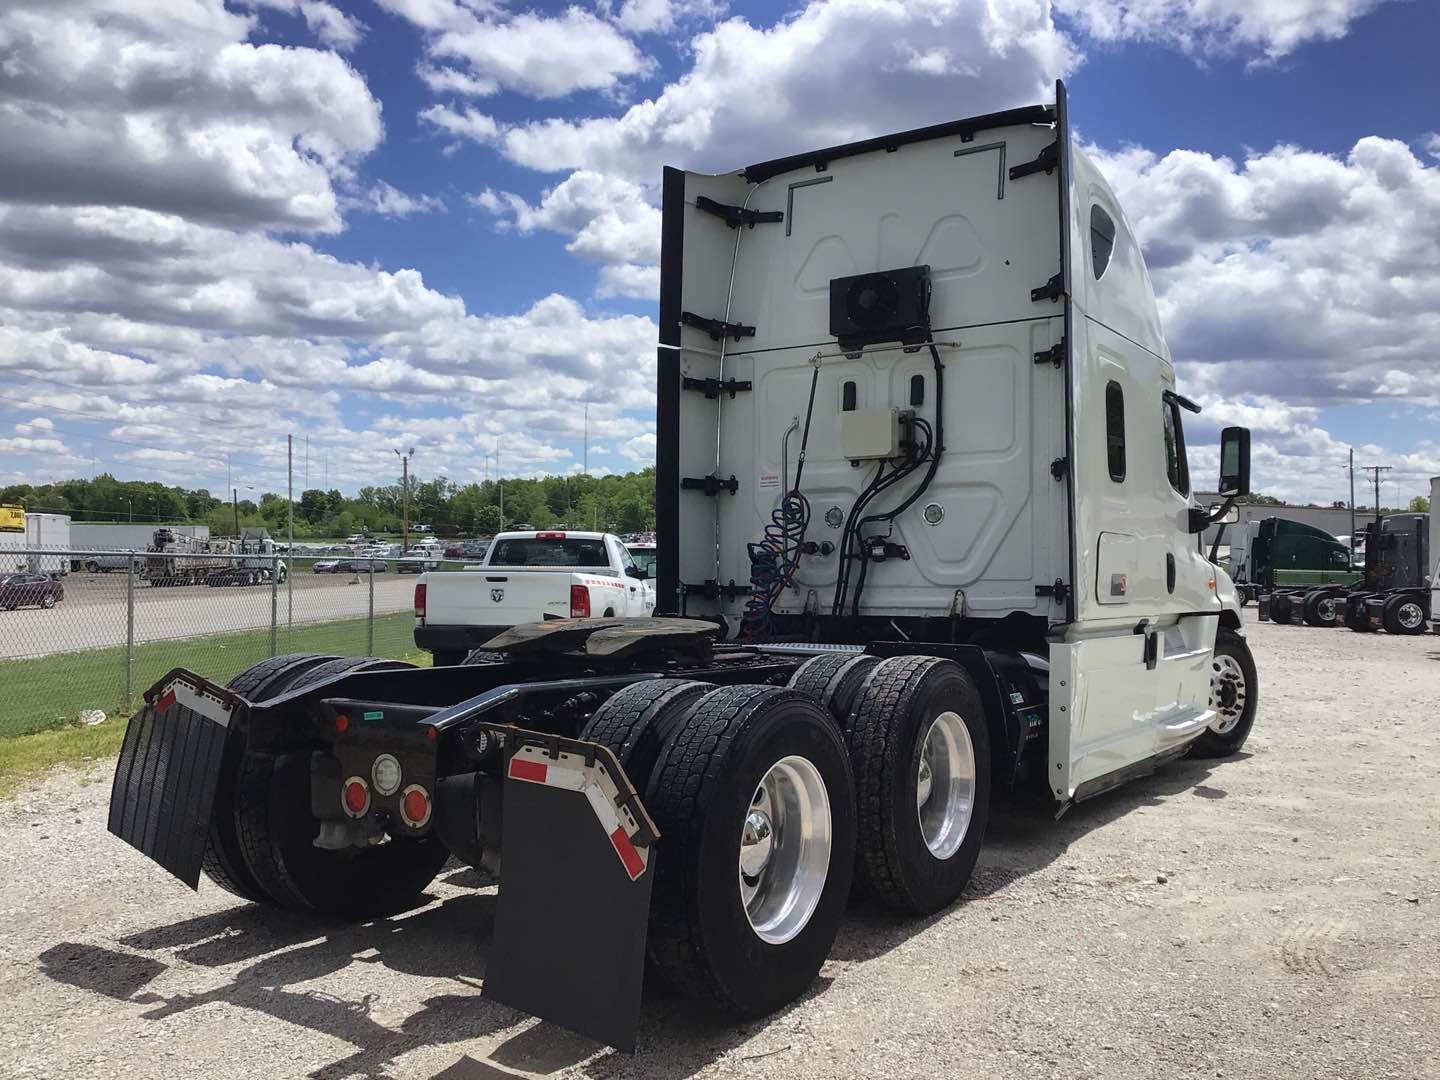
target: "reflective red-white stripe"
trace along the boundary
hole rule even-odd
[[[509,761],[508,774],[510,779],[581,792],[586,798],[631,880],[637,880],[648,867],[649,848],[634,845],[633,838],[639,830],[639,824],[628,809],[619,805],[619,790],[607,771],[598,761],[587,769],[583,756],[562,752],[554,758],[539,746],[522,746]]]
[[[156,713],[165,712],[177,703],[224,727],[228,727],[231,716],[231,704],[183,681],[177,679],[169,684],[153,702],[152,707]]]

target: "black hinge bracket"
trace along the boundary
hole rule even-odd
[[[727,584],[721,584],[713,579],[708,579],[702,584],[680,583],[680,589],[683,596],[699,596],[706,599],[732,598],[748,595],[750,587],[736,584],[733,580]]]
[[[1159,633],[1152,630],[1145,635],[1142,655],[1143,661],[1147,670],[1154,670],[1158,665],[1158,651]]]
[[[737,478],[733,475],[727,479],[723,479],[713,473],[704,477],[682,477],[681,486],[683,490],[697,490],[702,491],[708,496],[716,496],[723,490],[727,490],[733,497],[738,491],[739,484]]]
[[[1038,365],[1050,362],[1057,369],[1062,367],[1066,345],[1063,339],[1061,342],[1047,349],[1034,353],[1034,363]]]
[[[1050,466],[1050,472],[1053,478],[1058,481],[1064,479],[1068,472],[1069,465],[1067,457],[1061,457],[1053,460]]]
[[[1069,595],[1069,586],[1059,578],[1051,585],[1039,585],[1035,587],[1035,595],[1052,597],[1056,603],[1065,603]]]
[[[717,399],[723,393],[727,393],[733,399],[739,391],[752,391],[752,381],[746,380],[725,379],[723,382],[715,378],[698,379],[686,376],[682,378],[682,389],[701,391],[707,399]]]
[[[1050,144],[1040,151],[1036,159],[1016,165],[1010,168],[1008,174],[1010,180],[1014,181],[1043,171],[1047,174],[1053,174],[1059,165],[1059,146],[1057,142]]]
[[[1044,286],[1031,290],[1031,296],[1032,302],[1038,302],[1048,300],[1053,302],[1059,300],[1064,294],[1063,271],[1053,276]]]
[[[734,228],[744,225],[752,228],[759,223],[779,223],[784,221],[783,211],[759,211],[721,203],[706,196],[701,195],[696,198],[695,204],[697,209],[720,217],[729,227]]]
[[[731,336],[738,342],[742,337],[755,337],[756,327],[703,317],[685,310],[681,316],[681,324],[705,331],[714,340],[719,341]]]

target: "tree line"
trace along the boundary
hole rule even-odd
[[[411,524],[424,523],[441,536],[484,536],[521,523],[544,529],[563,523],[574,529],[596,529],[628,533],[654,529],[654,467],[624,475],[515,478],[460,485],[441,475],[427,480],[411,476],[408,487],[408,517]],[[67,514],[76,522],[113,522],[207,524],[214,536],[233,535],[246,527],[265,527],[275,536],[285,535],[288,503],[284,495],[266,492],[257,499],[224,500],[205,489],[189,489],[147,481],[123,481],[104,473],[92,479],[75,479],[40,485],[15,484],[0,489],[0,504],[22,505],[30,512]],[[407,499],[405,487],[398,477],[391,484],[361,487],[353,497],[336,490],[306,489],[294,503],[294,530],[297,538],[333,538],[359,533],[400,533]]]

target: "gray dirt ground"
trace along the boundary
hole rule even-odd
[[[615,1053],[480,998],[495,890],[459,888],[475,878],[452,870],[432,889],[436,901],[403,917],[365,926],[326,929],[240,904],[206,882],[195,896],[104,832],[107,770],[59,773],[0,806],[0,1077],[407,1077],[469,1080],[509,1075],[837,1077],[1359,1077],[1440,1077],[1440,720],[1440,640],[1261,625],[1250,627],[1263,681],[1261,716],[1243,757],[1219,763],[1185,761],[1053,821],[1042,808],[998,810],[968,902],[924,923],[853,909],[819,983],[806,999],[769,1021],[734,1027],[652,991],[636,1056]]]

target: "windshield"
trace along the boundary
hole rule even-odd
[[[609,563],[602,539],[541,539],[525,537],[497,541],[490,562],[491,566],[576,567],[608,567]]]
[[[657,557],[656,549],[652,546],[633,546],[626,549],[636,565],[651,577],[655,576]]]

